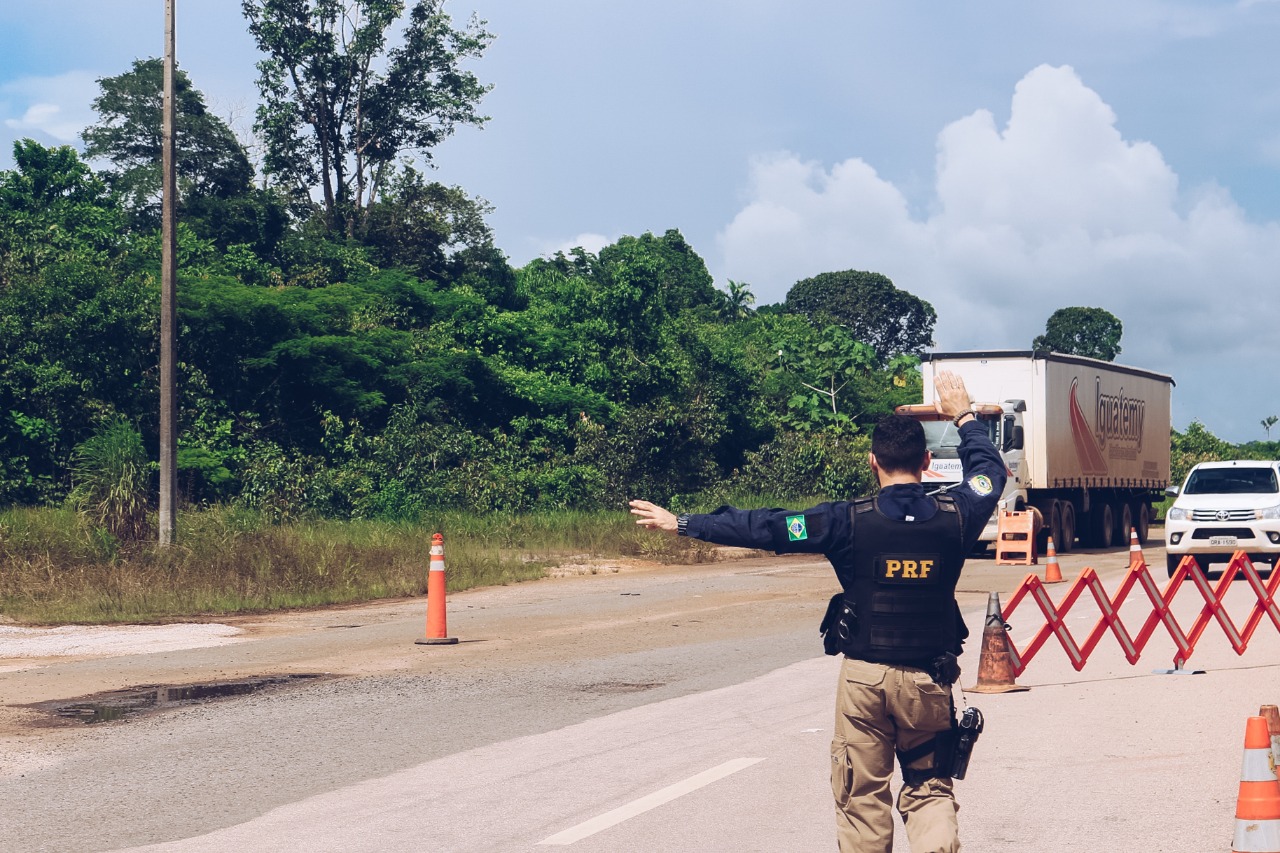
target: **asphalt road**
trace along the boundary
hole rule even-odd
[[[824,562],[770,558],[699,566],[638,569],[470,592],[450,598],[449,627],[457,646],[419,646],[425,605],[419,600],[237,621],[251,639],[227,646],[77,660],[45,659],[36,668],[0,673],[0,848],[6,851],[203,850],[533,851],[564,846],[581,851],[812,851],[835,847],[827,774],[836,660],[822,656],[815,627],[835,582]],[[1173,853],[1229,850],[1245,717],[1280,699],[1280,632],[1265,618],[1247,652],[1238,658],[1212,624],[1191,659],[1204,675],[1165,675],[1174,645],[1157,632],[1136,666],[1125,661],[1113,636],[1103,636],[1086,669],[1076,672],[1052,640],[1018,679],[1030,692],[967,696],[988,718],[968,779],[958,783],[965,849],[983,851],[1098,851],[1126,845]],[[176,684],[276,673],[328,673],[332,676],[278,691],[185,706],[111,724],[52,724],[46,710],[15,707],[140,684]],[[1008,595],[1029,569],[995,565],[989,560],[969,561],[960,596],[973,634],[962,684],[972,684],[988,589]],[[1127,564],[1127,550],[1066,555],[1061,566],[1068,579],[1091,564],[1112,591]],[[1023,645],[1043,619],[1026,601],[1011,619],[1014,641]],[[1099,612],[1087,593],[1066,620],[1078,639],[1089,631]],[[1238,582],[1227,600],[1238,625],[1253,599]],[[1133,596],[1120,613],[1134,634],[1149,609]],[[1185,627],[1201,608],[1184,588],[1174,609]],[[1149,547],[1148,559],[1163,577],[1163,551]]]

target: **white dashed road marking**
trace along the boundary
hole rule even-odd
[[[710,784],[764,760],[763,758],[741,758],[730,761],[674,784],[549,837],[538,844],[567,846]]]

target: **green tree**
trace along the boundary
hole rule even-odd
[[[785,303],[786,310],[804,315],[817,325],[834,324],[844,327],[854,338],[871,346],[882,361],[900,354],[918,354],[933,344],[932,337],[937,314],[929,303],[895,286],[889,278],[877,273],[848,270],[825,273],[797,282],[788,292]]]
[[[36,274],[20,276],[0,290],[0,412],[17,413],[15,424],[28,440],[22,443],[31,459],[32,471],[61,482],[59,466],[73,445],[84,440],[102,415],[117,412],[145,425],[156,410],[155,370],[158,364],[158,290],[154,281],[138,276],[123,277],[114,267],[72,257],[49,260]],[[42,447],[31,446],[30,438],[39,433]]]
[[[125,412],[137,423],[139,413],[155,406],[144,374],[156,364],[153,347],[156,309],[145,280],[122,272],[124,217],[106,187],[70,147],[47,148],[29,139],[14,144],[15,169],[0,172],[0,453],[7,457],[0,467],[0,502],[58,500],[66,494],[66,463],[73,446],[86,438],[102,415]]]
[[[99,120],[83,132],[86,157],[109,160],[113,167],[104,173],[112,188],[125,198],[130,209],[144,220],[153,224],[159,215],[162,169],[163,62],[158,58],[134,60],[130,72],[97,80],[102,92],[92,103]],[[254,172],[245,152],[232,131],[221,119],[209,112],[202,94],[194,87],[184,71],[175,70],[175,168],[179,178],[179,200],[234,197],[249,191]]]
[[[728,280],[728,292],[723,293],[723,311],[730,320],[739,320],[748,316],[752,310],[751,306],[755,304],[755,296],[751,293],[748,283]]]
[[[1032,343],[1033,349],[1083,356],[1112,362],[1121,351],[1120,342],[1123,332],[1123,325],[1119,318],[1102,308],[1078,307],[1067,307],[1056,310],[1048,319],[1045,333],[1035,338]]]
[[[477,251],[494,250],[492,233],[484,218],[493,208],[484,200],[470,198],[462,188],[426,181],[420,171],[405,165],[389,184],[381,197],[369,205],[367,211],[367,233],[363,242],[372,249],[376,260],[382,267],[398,267],[409,271],[420,278],[442,281],[451,281],[463,274]]]
[[[1270,441],[1270,429],[1280,422],[1280,416],[1272,415],[1262,419],[1261,424],[1263,426],[1266,433],[1267,441]]]
[[[464,29],[455,29],[440,0],[417,0],[409,11],[397,46],[388,48],[388,35],[405,11],[404,0],[242,0],[250,32],[266,58],[258,63],[261,101],[255,126],[265,144],[264,168],[268,175],[304,201],[318,183],[322,193],[325,224],[332,231],[353,236],[365,228],[365,211],[385,188],[389,173],[403,153],[431,159],[432,149],[463,125],[481,125],[488,119],[477,112],[477,104],[489,88],[460,66],[467,59],[481,56],[493,37],[475,17]]]
[[[123,219],[106,186],[79,157],[71,146],[48,148],[30,139],[16,141],[12,150],[16,168],[0,173],[0,289],[17,274],[38,272],[49,264],[71,255],[94,263],[103,263],[120,249]]]
[[[671,318],[687,310],[715,306],[720,300],[703,260],[687,242],[678,230],[670,229],[659,238],[648,232],[639,237],[625,236],[600,251],[594,272],[602,287],[598,306],[603,317],[613,325],[612,331],[641,358],[660,345],[661,332]]]
[[[788,402],[788,413],[785,419],[789,426],[802,431],[814,428],[832,428],[840,432],[854,432],[854,419],[860,412],[849,412],[848,401],[853,394],[845,392],[859,374],[873,369],[876,361],[875,353],[868,344],[856,340],[841,326],[831,325],[823,329],[817,339],[802,342],[800,346],[789,349],[783,345],[778,351],[779,364],[793,379],[796,386]]]

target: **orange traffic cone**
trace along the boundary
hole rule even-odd
[[[1270,735],[1273,757],[1276,762],[1280,764],[1280,709],[1275,705],[1262,705],[1258,714],[1267,720]]]
[[[433,534],[428,577],[428,591],[426,629],[426,637],[415,640],[415,644],[454,644],[458,642],[457,637],[447,637],[446,616],[446,584],[444,558],[443,538],[440,533]]]
[[[1058,561],[1053,538],[1050,536],[1047,541],[1046,556],[1046,565],[1044,583],[1059,583],[1064,581]]]
[[[1248,717],[1245,734],[1244,753],[1236,813],[1236,821],[1232,853],[1280,853],[1280,780],[1277,780],[1269,730],[1266,718],[1261,716]]]
[[[1030,689],[1014,683],[1014,665],[1007,633],[1008,628],[1001,614],[998,592],[991,592],[985,621],[977,682],[973,687],[965,688],[965,692],[998,693],[1024,691]]]
[[[1145,565],[1145,557],[1141,548],[1136,530],[1131,528],[1130,543],[1130,560],[1129,565],[1131,569],[1141,565]]]

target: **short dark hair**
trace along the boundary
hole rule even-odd
[[[916,419],[895,414],[887,416],[878,422],[872,434],[871,452],[875,455],[879,468],[887,472],[900,473],[919,472],[922,468],[927,447],[923,427]]]

